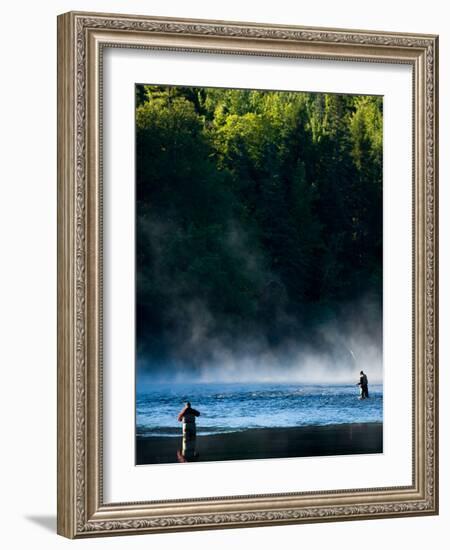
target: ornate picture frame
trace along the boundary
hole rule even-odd
[[[159,532],[426,515],[438,514],[438,214],[438,36],[230,22],[71,12],[58,16],[58,523],[58,533],[69,538]],[[104,502],[103,452],[103,259],[102,189],[103,183],[102,130],[102,56],[105,47],[241,55],[403,64],[412,67],[413,89],[412,124],[413,129],[412,174],[413,327],[411,344],[413,413],[412,418],[412,484],[407,486],[278,493],[168,500],[153,500],[150,489],[147,502]]]

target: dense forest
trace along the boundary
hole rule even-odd
[[[218,348],[234,354],[258,353],[257,348],[276,355],[277,350],[314,339],[321,345],[316,328],[329,319],[337,319],[350,304],[370,303],[370,312],[360,312],[361,320],[367,316],[381,330],[382,276],[382,97],[314,93],[136,85],[136,332],[139,364],[167,373],[181,366],[195,368],[214,360]]]

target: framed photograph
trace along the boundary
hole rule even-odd
[[[429,35],[71,12],[58,17],[58,533],[68,538],[438,514],[437,195],[438,37]]]

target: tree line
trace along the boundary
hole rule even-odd
[[[204,329],[210,338],[226,335],[232,340],[243,334],[258,333],[274,346],[327,318],[337,315],[341,307],[368,295],[381,316],[382,284],[382,97],[315,93],[136,85],[136,311],[138,352],[164,358],[177,340],[192,338],[192,316],[204,315]]]

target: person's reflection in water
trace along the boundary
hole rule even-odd
[[[196,449],[196,435],[189,435],[184,434],[182,440],[182,449],[177,450],[177,457],[179,462],[192,462],[198,460],[199,454]]]

